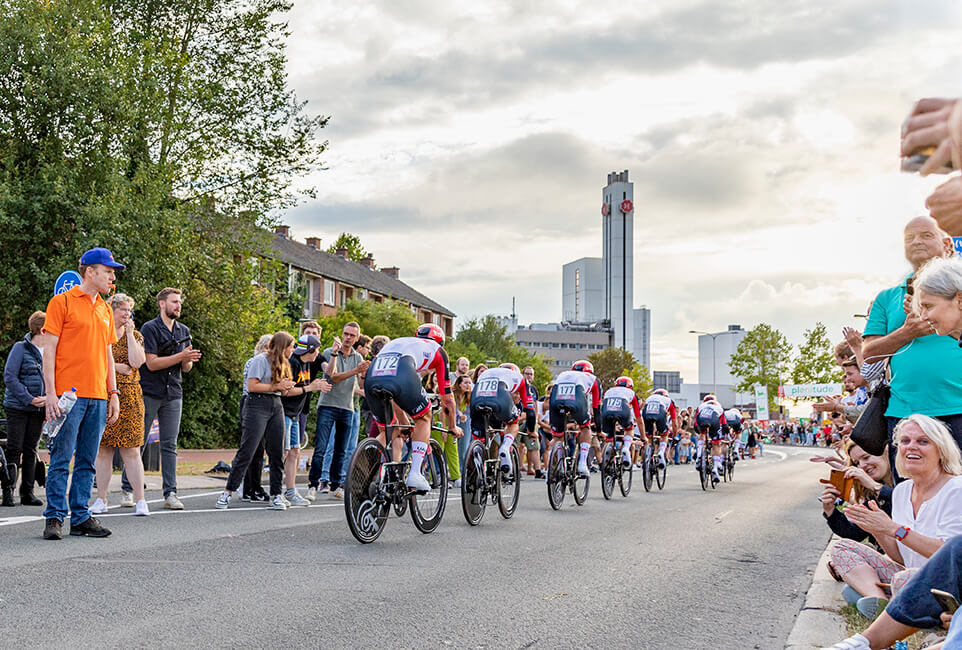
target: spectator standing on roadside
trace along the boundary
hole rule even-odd
[[[947,424],[957,444],[962,445],[962,350],[951,338],[936,336],[933,326],[913,311],[906,312],[907,281],[930,260],[954,255],[952,240],[942,231],[931,217],[916,217],[907,223],[904,233],[905,256],[914,270],[902,283],[879,293],[874,302],[864,333],[863,351],[867,364],[888,357],[891,370],[891,393],[886,414],[888,420],[891,463],[895,467],[895,446],[891,444],[892,433],[899,420],[915,413],[936,417]]]
[[[308,500],[313,500],[318,490],[322,488],[324,457],[329,444],[333,445],[330,469],[330,486],[333,498],[343,498],[342,482],[346,473],[345,453],[354,411],[353,404],[354,389],[358,386],[357,376],[363,376],[369,365],[354,348],[360,334],[360,326],[355,321],[344,325],[341,339],[335,337],[331,350],[331,363],[336,365],[325,372],[325,379],[334,386],[330,392],[322,394],[318,402],[318,410],[315,445],[309,476]]]
[[[353,405],[354,411],[353,418],[345,452],[344,469],[346,478],[346,471],[358,443],[361,420],[361,401],[364,397],[363,386],[364,375],[357,376],[358,385],[355,389],[353,399]],[[354,349],[361,355],[362,360],[367,358],[371,351],[371,337],[362,334],[358,337],[358,341]]]
[[[14,506],[13,493],[16,481],[17,467],[21,476],[20,495],[22,505],[37,506],[44,505],[43,501],[34,496],[33,489],[37,459],[37,448],[44,421],[45,390],[41,351],[47,336],[42,330],[46,314],[37,310],[28,318],[28,333],[12,347],[5,364],[4,375],[5,390],[3,404],[7,421],[7,439],[6,452],[8,483],[3,485],[3,506]]]
[[[310,380],[310,365],[318,356],[321,344],[320,340],[312,335],[303,335],[297,342],[289,359],[294,386],[281,399],[284,412],[284,431],[283,446],[286,454],[284,470],[285,474],[285,488],[284,496],[290,505],[308,506],[309,502],[296,491],[296,477],[300,455],[301,433],[299,418],[304,402],[309,399],[310,392],[328,392],[332,386],[321,378]]]
[[[535,408],[526,412],[524,430],[527,440],[522,439],[521,441],[526,449],[526,462],[521,463],[527,465],[527,473],[540,479],[543,475],[540,458],[545,442],[540,434],[537,422],[538,414],[536,409],[540,399],[538,391],[534,384],[535,373],[532,366],[526,366],[522,372],[526,384],[526,388]]]
[[[108,303],[112,310],[117,341],[112,347],[117,387],[119,391],[120,415],[116,422],[107,425],[104,431],[96,461],[97,498],[90,508],[91,514],[105,514],[107,510],[107,496],[112,473],[114,450],[118,449],[126,469],[131,477],[135,502],[135,516],[146,516],[150,514],[144,495],[144,469],[139,449],[144,444],[144,405],[139,379],[139,370],[145,359],[142,334],[135,329],[133,317],[134,300],[125,294],[117,293],[111,297]]]
[[[362,396],[360,404],[361,415],[363,420],[367,437],[373,437],[377,436],[377,427],[372,415],[370,409],[366,396]],[[375,335],[371,341],[370,348],[370,358],[373,359],[390,340],[389,337],[382,335]]]
[[[184,505],[177,497],[177,449],[183,402],[182,373],[189,372],[201,356],[201,352],[192,348],[189,327],[178,321],[182,310],[182,293],[181,289],[166,287],[155,296],[160,313],[157,317],[143,324],[141,332],[143,336],[146,360],[140,371],[140,380],[145,407],[144,430],[148,433],[155,418],[159,425],[160,457],[165,509],[184,510]],[[122,477],[122,505],[133,505],[132,487],[125,473]]]
[[[246,502],[265,502],[269,501],[269,495],[263,490],[261,483],[263,472],[264,448],[264,440],[263,437],[254,452],[243,482],[242,500]],[[253,356],[245,362],[242,374],[242,394],[239,411],[240,417],[238,430],[242,432],[244,416],[244,408],[248,395],[248,386],[249,370],[253,360]],[[272,334],[265,334],[260,337],[253,350],[254,357],[265,352],[268,348],[272,338]]]
[[[294,387],[289,360],[294,351],[294,338],[287,331],[278,331],[272,337],[267,352],[254,356],[248,368],[248,395],[244,408],[244,419],[240,444],[232,464],[225,489],[214,505],[216,509],[228,509],[230,500],[246,473],[254,451],[262,438],[266,440],[265,444],[270,472],[270,508],[274,510],[285,510],[287,506],[282,496],[284,456],[283,458],[284,412],[281,396]]]
[[[124,269],[106,248],[94,248],[84,253],[78,266],[82,284],[54,297],[48,304],[43,331],[48,335],[44,343],[43,362],[46,417],[52,420],[62,416],[58,397],[75,387],[77,399],[64,420],[50,450],[50,464],[46,482],[47,506],[44,511],[45,525],[42,537],[49,540],[62,540],[62,523],[68,512],[67,483],[73,458],[73,476],[69,490],[70,534],[74,536],[106,537],[112,533],[90,515],[87,505],[95,473],[94,464],[105,425],[116,421],[119,415],[119,392],[116,387],[114,363],[111,348],[116,341],[112,312],[99,294],[109,292],[115,279],[115,269]]]
[[[457,420],[461,429],[467,433],[457,440],[458,451],[460,468],[463,470],[467,450],[473,438],[470,434],[470,400],[473,384],[469,374],[460,374],[452,381],[452,395],[454,399],[457,412]]]

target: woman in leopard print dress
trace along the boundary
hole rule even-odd
[[[89,510],[95,515],[107,512],[107,495],[112,472],[114,449],[118,448],[132,486],[136,503],[135,515],[150,515],[144,496],[144,470],[140,452],[140,448],[144,441],[145,422],[143,397],[139,381],[139,368],[146,359],[141,332],[135,330],[132,314],[134,300],[128,296],[118,293],[110,298],[109,303],[112,308],[118,341],[112,346],[120,403],[120,415],[115,423],[106,425],[96,463],[96,473],[98,497]]]

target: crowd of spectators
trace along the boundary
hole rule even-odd
[[[837,415],[843,430],[836,454],[812,459],[832,466],[833,476],[825,482],[821,502],[827,525],[841,538],[831,544],[829,570],[844,584],[843,596],[872,622],[865,631],[831,646],[839,650],[884,649],[922,629],[948,628],[944,641],[938,633],[922,647],[962,648],[962,616],[954,616],[930,590],[940,590],[958,601],[962,590],[962,353],[958,340],[962,329],[962,260],[956,254],[952,235],[962,235],[962,193],[958,192],[962,177],[954,176],[938,187],[926,203],[932,214],[911,218],[903,229],[904,256],[911,269],[897,284],[879,292],[872,302],[863,333],[847,328],[835,358],[844,369],[848,401],[828,400],[818,407]],[[921,173],[962,168],[962,101],[927,98],[918,102],[903,125],[901,149],[905,170],[921,164]],[[881,431],[889,441],[880,455],[872,455],[849,437],[851,424],[872,416],[867,399],[882,399],[888,394]],[[870,441],[856,437],[865,446]]]

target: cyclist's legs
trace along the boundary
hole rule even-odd
[[[579,433],[578,440],[579,444],[578,467],[579,473],[586,477],[589,473],[587,462],[588,454],[591,448],[592,433],[589,424],[579,425]]]
[[[499,452],[500,463],[502,467],[510,467],[510,452],[514,441],[519,431],[519,423],[517,421],[505,425],[502,443]]]

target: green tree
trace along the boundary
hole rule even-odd
[[[311,190],[296,185],[319,162],[326,145],[315,137],[328,118],[309,116],[286,83],[287,0],[111,0],[59,0],[55,2],[12,0],[0,6],[0,226],[5,244],[0,250],[0,354],[22,334],[28,314],[47,305],[55,277],[66,268],[75,268],[83,250],[106,245],[128,268],[118,276],[118,289],[138,300],[138,323],[156,315],[155,293],[165,285],[185,289],[184,322],[191,327],[195,346],[204,351],[204,359],[186,376],[182,444],[221,445],[237,442],[236,410],[242,366],[259,334],[293,326],[273,289],[287,285],[283,270],[263,256],[269,251],[272,216]]]
[[[499,324],[497,318],[491,314],[480,318],[472,318],[465,322],[459,329],[455,340],[445,346],[453,363],[460,356],[465,356],[475,365],[491,361],[496,363],[511,362],[522,368],[530,365],[535,371],[535,384],[541,394],[551,379],[551,373],[544,359],[534,354],[517,344],[513,336],[508,334],[505,327]]]
[[[832,342],[829,338],[824,324],[817,322],[814,328],[804,331],[804,342],[798,346],[798,354],[791,374],[792,382],[797,384],[841,382],[842,374],[835,361]]]
[[[368,253],[362,245],[358,236],[350,233],[342,232],[331,246],[327,250],[328,253],[335,254],[339,248],[343,248],[347,250],[347,259],[359,262],[368,256]]]
[[[587,355],[587,360],[593,364],[596,375],[604,391],[612,387],[619,376],[628,376],[633,379],[636,392],[643,397],[650,393],[652,386],[651,376],[647,368],[636,360],[633,354],[621,348],[610,348]]]
[[[777,389],[790,374],[791,358],[791,348],[785,336],[778,330],[763,323],[749,331],[739,344],[737,349],[730,359],[729,364],[732,374],[740,380],[735,390],[745,393],[753,391],[756,385],[763,385],[767,387],[769,396],[769,408],[773,411],[777,410]]]

